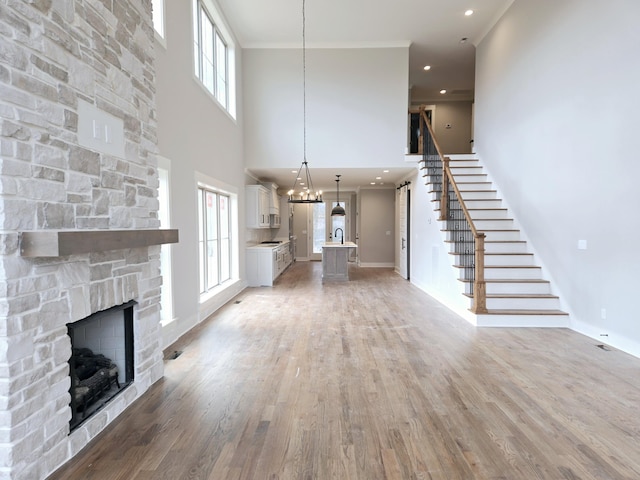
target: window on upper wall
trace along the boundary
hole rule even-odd
[[[165,11],[164,6],[164,0],[152,0],[152,7],[153,25],[155,30],[160,37],[164,39],[165,35],[165,31],[164,14]]]
[[[230,196],[205,187],[198,187],[199,246],[199,275],[200,295],[206,294],[216,287],[231,279],[232,273],[232,220],[230,211],[231,203]]]
[[[230,36],[223,27],[221,18],[209,0],[193,0],[194,62],[194,71],[195,75],[209,92],[220,104],[225,110],[235,117],[235,102],[233,96],[231,77],[233,70],[233,46],[230,42]]]

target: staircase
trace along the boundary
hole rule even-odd
[[[455,155],[450,157],[449,167],[476,230],[485,234],[484,277],[486,288],[486,313],[476,313],[477,326],[563,327],[568,325],[568,314],[560,310],[560,299],[552,294],[550,283],[542,277],[542,271],[535,261],[520,233],[502,202],[479,161],[471,156]],[[441,221],[454,267],[460,270],[459,279],[462,286],[462,293],[469,298],[469,308],[473,305],[473,281],[468,279],[469,263],[458,252],[473,251],[473,241],[464,240],[458,231],[447,229],[448,222]],[[425,156],[421,165],[436,211],[440,211],[442,173],[439,167]],[[468,246],[460,245],[468,241]]]

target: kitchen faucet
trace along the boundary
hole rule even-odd
[[[341,234],[341,244],[344,244],[344,233],[342,228],[338,227],[337,229],[336,227],[334,234],[334,239],[335,237],[336,239],[338,230],[340,230]]]

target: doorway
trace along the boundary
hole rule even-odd
[[[410,278],[410,214],[411,209],[410,194],[410,190],[408,184],[399,187],[398,210],[399,236],[399,245],[400,249],[399,256],[399,263],[398,267],[400,275],[408,281]]]
[[[345,243],[350,240],[349,227],[350,223],[349,218],[349,201],[343,201],[341,198],[341,205],[345,208],[346,216],[331,216],[331,210],[337,205],[337,201],[326,201],[325,203],[313,204],[312,209],[311,221],[312,231],[311,240],[312,246],[310,260],[322,261],[322,246],[325,242],[338,241],[344,240]],[[341,234],[337,229],[341,229],[343,233],[343,237]],[[338,235],[336,236],[336,230]]]
[[[420,113],[423,109],[429,121],[433,126],[433,118],[435,109],[435,105],[423,105],[409,108],[409,116],[408,152],[411,154],[422,154],[422,148],[421,141],[422,139],[422,133],[420,130]]]

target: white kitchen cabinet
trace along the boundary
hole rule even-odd
[[[265,183],[261,184],[269,191],[269,214],[280,215],[280,210],[279,197],[277,191],[278,185],[274,183]]]
[[[277,192],[278,186],[274,183],[265,183],[261,184],[269,191],[269,204],[270,226],[272,228],[280,228],[281,224],[280,205],[280,198]]]
[[[246,220],[247,228],[270,228],[269,197],[270,194],[268,189],[260,185],[247,185],[245,188],[246,214]]]
[[[249,287],[266,286],[272,286],[274,281],[281,275],[292,262],[291,256],[289,252],[289,243],[287,242],[274,246],[258,246],[246,248],[246,266],[247,282]]]

